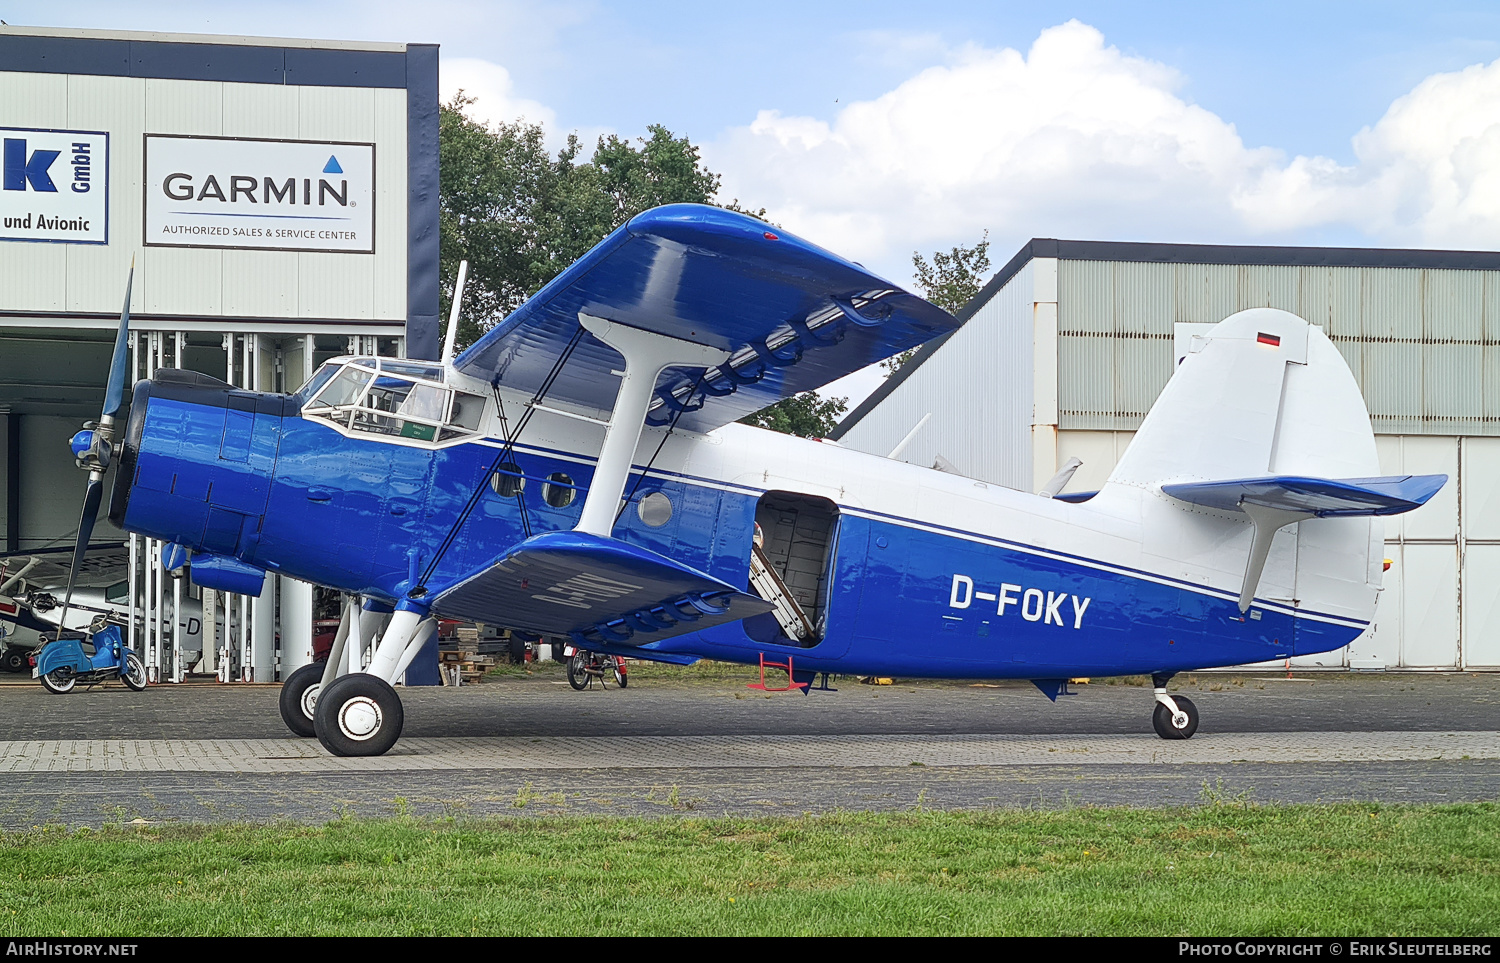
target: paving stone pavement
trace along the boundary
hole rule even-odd
[[[1052,704],[1025,683],[862,686],[846,680],[838,693],[767,695],[745,691],[742,679],[640,677],[626,690],[575,692],[541,669],[535,675],[458,689],[402,691],[407,730],[394,752],[375,759],[336,759],[311,740],[289,739],[276,713],[277,688],[265,686],[159,686],[138,694],[114,686],[57,698],[32,684],[0,687],[0,830],[50,823],[96,826],[106,822],[323,821],[345,815],[494,816],[527,818],[547,814],[667,817],[936,808],[1198,805],[1222,800],[1438,802],[1500,800],[1500,674],[1462,673],[1298,678],[1202,676],[1182,683],[1204,716],[1193,740],[1166,743],[1149,730],[1150,690],[1126,684],[1079,687],[1079,696]]]
[[[0,742],[0,773],[70,772],[349,773],[463,769],[484,770],[659,769],[666,763],[677,769],[717,769],[831,767],[844,769],[915,765],[930,767],[1054,765],[1169,765],[1250,762],[1279,763],[1500,759],[1500,731],[1459,732],[1225,733],[1172,743],[1153,736],[1116,735],[1027,737],[967,735],[769,736],[622,736],[599,740],[564,737],[405,739],[385,756],[336,758],[311,739],[67,740]]]

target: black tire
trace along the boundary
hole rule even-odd
[[[1193,702],[1185,696],[1177,695],[1173,697],[1179,708],[1187,717],[1186,724],[1180,728],[1173,725],[1173,713],[1161,702],[1156,703],[1152,721],[1156,732],[1161,738],[1171,740],[1184,740],[1192,737],[1199,725],[1199,714]]]
[[[7,648],[0,655],[0,671],[19,673],[29,668],[27,653],[19,648]]]
[[[47,691],[54,694],[67,694],[75,688],[77,681],[76,676],[70,668],[60,668],[40,676],[40,682]]]
[[[330,752],[339,756],[379,756],[392,748],[398,739],[404,724],[404,711],[399,697],[389,684],[371,674],[360,672],[340,677],[319,693],[314,714],[315,732],[320,743]]]
[[[317,699],[325,662],[318,662],[296,669],[282,686],[279,699],[279,707],[282,720],[295,735],[302,737],[312,737],[316,735],[312,711]]]
[[[623,689],[627,687],[628,683],[628,675],[623,665],[622,661],[616,658],[613,668],[613,676],[618,686]]]
[[[587,689],[593,680],[586,670],[589,654],[579,649],[567,662],[567,676],[569,684],[576,690],[581,691]]]
[[[144,691],[149,683],[144,663],[133,650],[125,650],[125,657],[126,667],[120,678],[131,691]]]

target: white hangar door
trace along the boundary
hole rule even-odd
[[[1376,439],[1382,475],[1443,473],[1449,476],[1449,483],[1421,509],[1386,519],[1385,557],[1393,563],[1384,578],[1372,628],[1348,647],[1351,667],[1457,668],[1460,650],[1459,568],[1460,548],[1459,506],[1462,483],[1459,468],[1460,439],[1452,437],[1378,435]]]
[[[1462,439],[1460,493],[1462,512],[1462,663],[1464,668],[1500,668],[1500,438],[1467,437]]]

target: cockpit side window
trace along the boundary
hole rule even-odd
[[[310,398],[315,394],[337,373],[341,370],[341,365],[325,361],[314,374],[295,394],[300,406],[305,406]]]
[[[373,376],[373,372],[362,367],[348,366],[342,369],[314,399],[307,407],[313,408],[349,406],[355,403],[363,393],[366,386]]]
[[[424,365],[370,358],[350,360],[337,374],[323,378],[325,385],[302,406],[305,414],[326,418],[354,432],[384,435],[425,442],[449,442],[473,436],[480,431],[485,400],[483,396],[457,391],[436,380],[442,376],[442,370]]]

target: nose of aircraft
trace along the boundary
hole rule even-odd
[[[276,461],[282,417],[297,404],[292,396],[241,390],[207,375],[176,369],[159,369],[150,380],[136,384],[121,443],[109,518],[121,528],[214,555],[248,557],[257,543]]]

